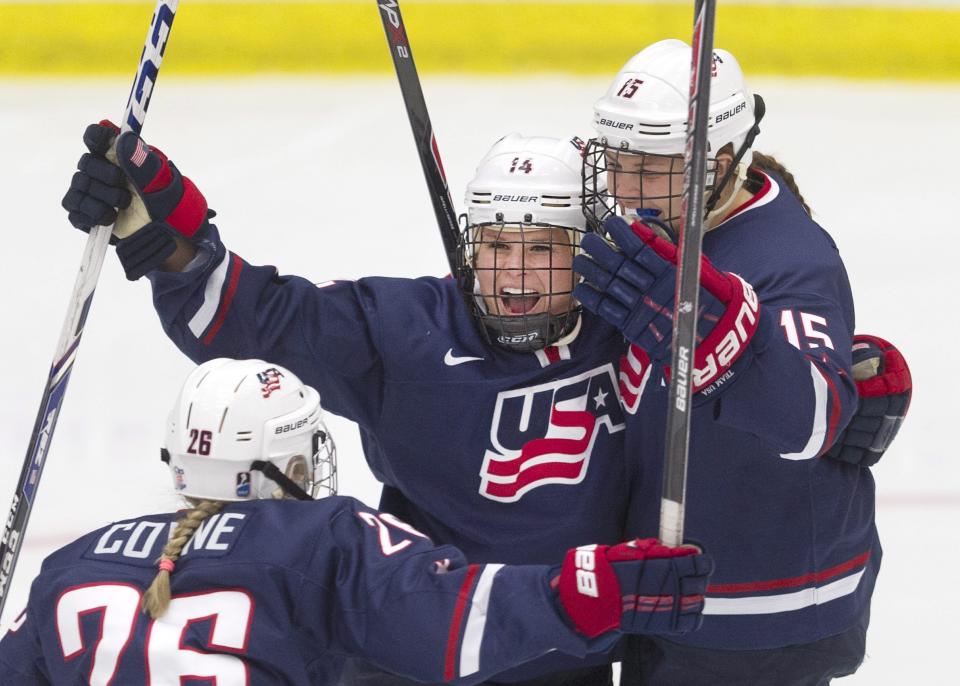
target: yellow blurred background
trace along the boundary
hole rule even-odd
[[[401,5],[417,67],[424,73],[513,74],[549,73],[608,74],[642,46],[667,36],[690,40],[693,2],[517,1],[404,0]],[[960,4],[931,2],[919,7],[905,0],[878,6],[858,5],[842,0],[820,4],[719,2],[715,45],[732,51],[749,74],[931,81],[960,81]],[[195,75],[339,73],[384,73],[392,71],[376,0],[220,2],[183,0],[179,8],[163,72]],[[0,1],[0,76],[127,74],[138,55],[154,4],[148,0],[112,2],[40,2]]]

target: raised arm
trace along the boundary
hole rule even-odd
[[[83,139],[89,151],[80,160],[63,204],[73,225],[82,230],[116,220],[114,242],[128,280],[148,276],[153,286],[154,303],[166,333],[187,356],[197,363],[218,357],[269,359],[296,370],[304,380],[322,391],[325,408],[358,421],[377,416],[381,367],[378,349],[379,319],[363,284],[343,281],[320,287],[303,278],[279,275],[273,266],[254,266],[228,250],[221,241],[203,194],[162,152],[131,133],[118,136],[118,129],[108,122],[88,126]]]

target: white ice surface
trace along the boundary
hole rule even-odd
[[[878,520],[886,555],[875,596],[866,663],[848,684],[943,683],[955,678],[960,470],[954,433],[957,403],[951,375],[960,328],[953,306],[957,297],[957,162],[960,157],[960,87],[777,80],[760,80],[754,86],[767,99],[768,113],[757,148],[778,155],[794,172],[819,221],[833,234],[847,263],[857,303],[857,331],[879,334],[898,343],[911,364],[916,387],[911,413],[894,447],[878,467]],[[145,130],[147,140],[163,148],[204,191],[229,246],[247,259],[320,280],[376,274],[404,276],[445,273],[442,251],[397,86],[391,78],[191,81],[160,78]],[[43,555],[87,530],[117,519],[175,506],[158,452],[166,411],[191,364],[164,338],[151,306],[147,282],[129,284],[111,254],[103,271],[4,616],[4,627],[21,608]],[[20,469],[86,238],[70,228],[59,203],[82,147],[80,137],[86,123],[105,117],[119,118],[130,84],[120,79],[83,82],[0,80],[0,217],[4,232],[0,290],[2,393],[0,421],[0,508],[7,509]],[[425,81],[426,94],[454,196],[458,201],[478,159],[495,139],[506,132],[588,136],[592,100],[605,90],[605,80],[540,77],[526,80],[446,78]],[[329,420],[340,447],[341,491],[376,504],[378,490],[364,463],[353,425],[336,418]]]

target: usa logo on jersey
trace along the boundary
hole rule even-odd
[[[612,434],[623,430],[624,424],[614,367],[609,363],[576,376],[530,387],[501,392],[497,397],[490,435],[491,447],[486,450],[481,471],[480,494],[487,498],[503,502],[515,502],[532,489],[549,484],[576,484],[582,482],[586,476],[595,441],[603,429]]]

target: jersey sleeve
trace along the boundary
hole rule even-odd
[[[36,623],[28,607],[14,621],[5,636],[0,641],[0,684],[7,686],[48,686],[52,683],[43,670],[43,658]]]
[[[818,457],[829,449],[857,408],[857,392],[851,373],[851,351],[853,331],[853,310],[845,275],[840,267],[833,279],[836,283],[826,285],[821,293],[809,292],[761,297],[761,324],[753,343],[752,356],[725,393],[717,395],[714,415],[718,423],[753,434],[775,449],[785,459],[800,460]]]
[[[273,266],[254,266],[225,248],[215,227],[211,227],[209,238],[202,243],[196,259],[182,272],[152,272],[149,277],[153,288],[154,304],[166,333],[189,358],[198,363],[219,357],[258,358],[296,370],[303,381],[321,391],[325,409],[360,422],[378,415],[382,367],[378,351],[379,321],[376,311],[361,282],[329,282],[319,285],[297,276],[281,276]]]
[[[420,681],[472,684],[556,649],[578,657],[608,649],[618,636],[612,635],[591,642],[577,635],[564,621],[548,578],[550,569],[545,566],[505,566],[497,564],[469,565],[460,552],[451,546],[434,547],[428,539],[398,519],[358,506],[338,514],[332,525],[337,548],[335,572],[317,565],[314,577],[319,584],[324,575],[336,574],[338,642],[346,653],[365,658],[382,669]]]

